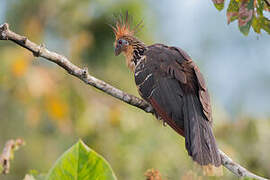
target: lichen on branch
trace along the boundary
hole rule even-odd
[[[10,162],[14,157],[14,151],[18,150],[23,144],[24,146],[24,140],[20,138],[19,138],[15,140],[10,140],[6,142],[5,146],[4,146],[2,154],[0,154],[0,174],[8,174],[10,169]]]

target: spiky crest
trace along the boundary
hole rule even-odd
[[[129,14],[127,10],[125,16],[124,16],[121,14],[117,17],[115,26],[111,25],[112,28],[114,32],[116,40],[124,36],[133,36],[143,27],[142,22],[143,24],[143,20],[142,20],[134,27],[132,27],[133,19]]]

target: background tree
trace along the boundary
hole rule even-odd
[[[228,24],[236,20],[238,20],[238,25],[240,30],[244,35],[248,35],[251,26],[255,32],[259,34],[260,34],[262,30],[266,31],[269,35],[270,33],[270,19],[269,21],[270,2],[267,0],[230,0],[227,10],[227,20]],[[212,0],[215,6],[219,11],[223,10],[224,6],[225,0]],[[268,18],[267,16],[268,13]]]

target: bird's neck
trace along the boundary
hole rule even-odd
[[[138,41],[132,44],[132,45],[128,47],[127,51],[125,52],[126,62],[129,69],[134,72],[135,68],[141,61],[143,59],[144,53],[147,49],[146,45],[142,42],[140,41]]]

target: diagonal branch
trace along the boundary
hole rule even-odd
[[[9,40],[27,49],[32,52],[35,57],[42,57],[48,60],[57,64],[66,70],[70,74],[78,78],[83,81],[87,84],[103,91],[108,94],[129,104],[137,107],[147,112],[153,112],[153,108],[145,101],[137,97],[124,92],[94,77],[89,74],[87,68],[80,68],[72,63],[65,57],[54,52],[48,50],[42,45],[38,46],[38,45],[32,42],[25,37],[17,34],[9,30],[9,26],[6,22],[5,24],[0,25],[0,40]]]
[[[38,57],[42,57],[52,62],[57,64],[66,70],[70,74],[76,77],[81,80],[87,84],[96,88],[114,97],[131,105],[141,109],[148,113],[154,113],[152,106],[144,100],[137,97],[124,92],[92,76],[88,73],[87,68],[80,68],[72,63],[65,57],[61,55],[51,51],[47,49],[42,45],[38,45],[32,42],[25,37],[15,33],[10,30],[8,24],[6,23],[1,25],[0,26],[0,40],[9,40],[14,42],[20,46],[27,49],[32,52],[34,56]],[[234,174],[239,177],[248,177],[260,180],[266,180],[265,178],[257,176],[241,166],[228,157],[225,153],[220,150],[219,149],[222,160],[222,165]]]
[[[18,148],[24,144],[24,142],[23,140],[19,138],[20,139],[12,140],[7,141],[3,150],[2,154],[0,154],[0,175],[1,173],[5,174],[8,174],[10,169],[10,162],[13,158],[14,151],[18,149]]]
[[[268,5],[266,6],[270,7],[270,4],[268,0],[264,0],[264,2]]]

